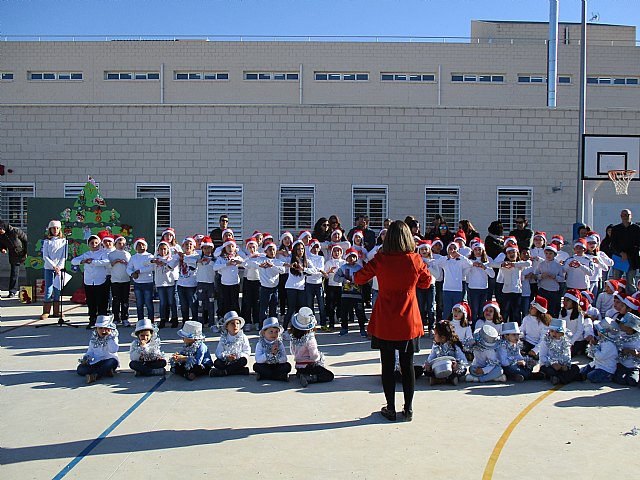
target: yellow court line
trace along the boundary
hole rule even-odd
[[[488,480],[492,479],[495,466],[503,449],[511,434],[516,427],[528,413],[546,398],[561,388],[562,388],[562,385],[558,385],[544,393],[537,398],[521,411],[508,426],[501,436],[498,440],[489,458],[482,477],[483,480]]]

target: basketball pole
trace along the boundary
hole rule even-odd
[[[587,31],[586,19],[587,11],[587,0],[582,0],[581,37],[580,79],[580,94],[579,117],[578,160],[577,204],[576,223],[574,226],[574,236],[577,230],[577,225],[584,223],[584,210],[585,196],[584,187],[585,183],[583,179],[584,177],[583,153],[584,143],[584,136],[586,129],[586,90],[587,86],[586,65],[586,51],[587,47],[586,43]]]

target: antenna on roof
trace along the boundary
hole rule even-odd
[[[598,23],[600,19],[600,17],[599,13],[592,13],[590,18],[589,21],[590,22],[594,23]]]

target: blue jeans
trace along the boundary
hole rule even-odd
[[[175,286],[160,286],[162,287],[157,287],[159,302],[160,317],[161,321],[169,320],[169,315],[172,311],[175,306]]]
[[[118,366],[118,360],[111,358],[109,358],[90,365],[82,364],[78,364],[77,371],[78,375],[83,376],[91,374],[96,374],[100,377],[104,376],[111,370],[115,370]]]
[[[152,321],[154,320],[153,291],[153,283],[138,283],[134,282],[134,293],[136,298],[137,318],[139,320],[144,320],[144,308],[146,305],[148,318]]]
[[[54,301],[58,301],[60,297],[60,290],[53,287],[53,282],[55,274],[53,270],[44,269],[44,276],[45,286],[44,297],[43,301],[46,303],[50,303]]]
[[[581,369],[580,373],[586,376],[589,381],[593,383],[604,383],[611,382],[614,375],[602,369],[596,368],[588,364]]]
[[[451,315],[453,306],[462,301],[463,297],[463,291],[451,291],[443,290],[443,309],[442,316],[446,319]]]
[[[470,374],[478,378],[480,382],[488,382],[494,380],[498,377],[504,373],[501,367],[497,365],[495,365],[492,370],[487,373],[479,375],[472,373]],[[470,372],[476,367],[470,367]]]
[[[532,373],[531,369],[516,365],[502,366],[504,373],[508,379],[512,379],[516,375],[521,375],[527,380],[531,378]]]
[[[320,320],[320,325],[326,325],[327,321],[325,310],[324,291],[323,293],[322,283],[318,284],[305,283],[305,289],[307,297],[307,302],[310,307],[315,313],[314,304],[314,300],[316,300],[318,305],[319,314]]]
[[[520,308],[521,293],[504,293],[503,291],[502,296],[501,311],[503,318],[504,322],[515,322],[519,324],[521,323]]]
[[[265,287],[261,285],[260,287],[259,296],[260,320],[263,321],[268,317],[277,317],[278,297],[278,292],[279,288],[277,285],[273,287]]]
[[[198,305],[196,295],[197,287],[187,287],[178,285],[177,290],[180,301],[180,305],[183,322],[191,320],[198,321]]]
[[[423,326],[428,326],[430,329],[433,328],[435,315],[435,285],[433,285],[427,289],[416,288],[416,294],[422,322]]]
[[[469,303],[471,310],[471,322],[473,332],[475,329],[475,325],[478,318],[481,318],[483,305],[487,296],[487,289],[478,289],[468,288],[468,297]]]
[[[377,299],[378,295],[378,290],[376,289],[372,289],[372,307],[375,306],[375,303]],[[435,305],[435,301],[434,299],[434,303]]]
[[[531,297],[527,295],[521,295],[520,306],[519,305],[520,313],[520,319],[524,318],[524,316],[528,315],[528,311],[530,306],[531,301]]]

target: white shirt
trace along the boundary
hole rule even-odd
[[[467,275],[468,288],[473,289],[484,289],[488,288],[488,277],[495,278],[495,271],[490,266],[490,260],[483,262],[479,259],[471,259],[472,266]],[[484,268],[473,266],[474,261],[481,264],[486,268]]]
[[[200,257],[200,253],[195,253],[188,255],[185,254],[181,262],[178,263],[178,276],[177,285],[184,287],[196,287],[198,282],[197,277],[197,270],[198,268],[197,261]]]
[[[67,251],[66,244],[67,242],[65,238],[53,237],[52,238],[44,240],[42,247],[42,252],[44,263],[44,268],[47,270],[54,270],[54,266],[62,270],[65,264],[65,255]]]
[[[317,285],[317,284],[321,284],[323,280],[323,276],[320,272],[324,270],[325,262],[323,257],[319,255],[309,254],[307,258],[310,265],[314,269],[316,273],[306,276],[306,283]]]
[[[238,265],[228,265],[228,261],[234,260],[241,263],[244,261],[240,256],[236,255],[236,256],[229,258],[219,257],[214,264],[213,269],[221,274],[221,283],[226,286],[237,285],[240,283],[239,271],[238,270]]]
[[[129,273],[128,275],[127,271],[127,267],[131,257],[130,253],[125,250],[118,250],[116,249],[108,253],[108,258],[111,263],[117,260],[123,260],[126,262],[125,264],[119,263],[111,266],[111,283],[126,283],[130,281]]]
[[[439,266],[443,269],[444,275],[444,279],[443,290],[461,292],[463,289],[462,281],[467,272],[472,268],[471,262],[468,258],[460,256],[456,259],[446,257],[442,257],[436,260],[434,264]]]
[[[82,260],[91,259],[93,262],[84,264],[84,285],[103,285],[106,281],[107,267],[110,263],[104,250],[93,251],[89,250],[81,255],[72,259],[71,264],[77,266],[81,264]]]
[[[527,315],[522,319],[521,334],[526,341],[534,346],[533,350],[537,355],[540,350],[540,342],[548,330],[548,327],[541,322],[535,317],[531,315]]]
[[[132,276],[134,272],[139,271],[138,278],[133,278],[135,283],[153,283],[153,273],[154,265],[150,261],[154,256],[148,252],[143,253],[135,253],[130,259],[126,270],[129,275]]]
[[[215,271],[214,266],[216,260],[212,257],[203,256],[197,260],[197,265],[196,278],[198,283],[208,283],[213,284],[215,281]]]
[[[177,255],[172,257],[163,257],[155,256],[153,260],[164,262],[166,265],[159,265],[154,263],[154,271],[155,285],[158,287],[162,287],[173,286],[175,283],[178,275],[176,272],[180,258]]]
[[[594,274],[595,270],[591,261],[585,254],[580,256],[574,255],[566,260],[563,267],[566,274],[566,285],[568,289],[572,289],[585,290],[590,288],[590,282],[589,278]],[[575,267],[569,266],[574,260],[578,262],[579,266]]]
[[[516,262],[512,262],[513,268],[500,267],[500,271],[502,275],[503,282],[502,293],[522,293],[522,271],[530,267],[533,264],[529,261],[518,261]]]

